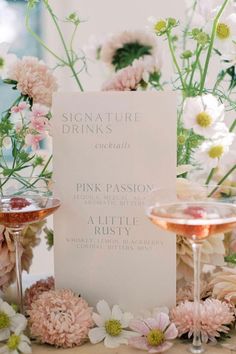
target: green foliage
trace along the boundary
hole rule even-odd
[[[0,136],[3,137],[4,135],[9,136],[12,129],[13,129],[13,125],[9,119],[5,117],[4,116],[0,122]]]
[[[131,43],[127,43],[122,46],[122,47],[117,49],[113,58],[112,63],[113,64],[116,71],[117,71],[128,66],[132,64],[135,59],[138,59],[146,55],[150,55],[151,53],[151,46],[145,45],[143,45],[138,42],[133,42]]]

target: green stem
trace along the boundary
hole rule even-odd
[[[217,26],[220,18],[223,12],[229,1],[230,0],[224,0],[224,2],[219,11],[214,21],[210,39],[210,42],[208,50],[203,73],[203,77],[201,81],[200,90],[200,94],[202,94],[205,84],[207,74],[211,57],[212,52],[215,38],[216,34]]]
[[[210,182],[215,172],[215,168],[212,168],[210,172],[206,181],[206,185],[208,185]]]
[[[233,171],[236,170],[236,163],[225,175],[218,183],[218,184],[212,191],[209,195],[209,197],[213,195],[215,191],[217,191],[219,185],[221,185],[230,175],[230,173],[231,175]]]
[[[195,61],[193,65],[192,71],[189,84],[189,89],[191,89],[192,83],[196,69],[199,62],[199,59],[203,48],[202,47],[198,48],[200,46],[197,46],[196,53],[196,57]]]
[[[74,65],[71,59],[66,43],[59,25],[58,24],[56,17],[51,8],[47,0],[43,0],[44,3],[47,9],[50,14],[53,21],[57,30],[63,46],[67,57],[68,61],[67,65],[69,66],[78,85],[81,91],[84,91],[79,79],[76,72],[74,68]]]
[[[236,126],[236,118],[230,127],[229,130],[231,132],[232,132]]]
[[[25,23],[27,31],[35,38],[37,42],[53,56],[60,62],[64,65],[68,66],[67,62],[66,62],[50,49],[43,41],[32,29],[30,25],[30,20],[29,22],[30,16],[30,9],[31,8],[27,7],[27,11],[26,16]]]
[[[178,64],[175,54],[172,44],[170,33],[171,32],[167,31],[167,36],[169,48],[171,53],[172,59],[177,70],[179,77],[181,81],[182,87],[182,88],[185,92],[185,85],[182,75],[181,70]]]
[[[198,0],[194,0],[193,6],[192,4],[191,7],[192,11],[190,15],[186,26],[183,33],[184,33],[183,38],[183,53],[186,49],[187,35],[190,28],[191,23],[196,9],[197,1]]]
[[[19,104],[19,103],[21,100],[23,96],[24,95],[20,95],[13,103],[10,108],[6,111],[4,112],[7,112],[5,116],[4,115],[3,119],[6,119],[10,117],[11,113],[11,108],[18,104]]]
[[[224,73],[224,74],[219,77],[215,84],[213,88],[213,94],[215,94],[215,92],[219,85],[223,80],[226,74],[226,70]]]
[[[48,160],[43,169],[39,175],[41,177],[46,170],[48,166],[52,159],[52,155],[51,154]]]

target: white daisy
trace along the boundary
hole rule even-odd
[[[202,95],[204,96],[191,97],[186,99],[184,107],[183,116],[184,127],[187,129],[192,129],[195,133],[203,136],[208,138],[212,138],[216,132],[223,128],[222,123],[220,124],[224,117],[224,105],[222,104],[219,105],[218,101],[212,94]]]
[[[233,141],[235,136],[236,135],[232,133],[228,133],[227,135],[213,141],[207,141],[202,144],[196,151],[194,155],[194,157],[195,161],[206,169],[207,168],[213,168],[217,167],[221,158],[225,156],[225,155],[229,150],[229,148]]]
[[[213,0],[197,0],[196,9],[194,13],[193,17],[191,21],[191,27],[195,27],[202,28],[210,21],[213,19],[216,11],[215,5],[215,1]],[[192,11],[193,2],[189,7]]]
[[[9,338],[7,342],[4,346],[0,348],[0,354],[16,354],[21,353],[28,354],[32,353],[32,350],[30,346],[30,342],[29,338],[22,334],[16,335],[18,334],[14,333]]]
[[[2,43],[0,43],[0,78],[5,79],[7,78],[8,70],[9,66],[15,61],[17,60],[17,59],[16,55],[12,54],[8,54],[9,46],[10,45],[4,42]]]
[[[129,326],[129,322],[133,319],[133,315],[130,313],[122,313],[122,312],[118,305],[114,305],[111,311],[109,306],[105,300],[98,301],[97,308],[98,314],[93,312],[93,319],[97,327],[90,330],[88,335],[91,343],[95,344],[100,342],[104,340],[104,345],[109,348],[117,348],[121,344],[128,344],[128,339],[138,334],[131,331],[124,330]]]
[[[236,14],[232,12],[232,14],[225,18],[220,19],[216,29],[216,33],[215,42],[214,46],[223,54],[225,53],[223,52],[229,52],[233,46],[233,42],[236,38]]]
[[[14,309],[7,303],[0,299],[0,341],[7,340],[10,336],[11,331],[14,332],[18,331],[22,331],[26,328],[27,322],[26,318],[21,314],[16,313]]]

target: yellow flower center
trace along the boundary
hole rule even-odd
[[[156,32],[160,32],[164,30],[166,27],[166,21],[162,20],[158,21],[155,25],[154,28]]]
[[[162,344],[165,340],[165,338],[164,334],[161,330],[157,329],[154,329],[150,331],[147,336],[147,341],[149,345],[154,346],[158,346]]]
[[[0,58],[0,69],[3,68],[4,64],[4,60],[1,56]]]
[[[105,322],[105,329],[108,334],[114,337],[120,335],[122,331],[122,327],[120,321],[116,320],[109,320]]]
[[[9,316],[5,313],[1,311],[0,314],[0,329],[8,328],[10,325],[10,320]]]
[[[178,143],[181,145],[185,144],[186,139],[184,135],[179,135],[178,138]]]
[[[212,119],[210,115],[205,112],[202,112],[198,114],[196,118],[196,121],[199,126],[203,128],[206,128],[210,126],[212,122]]]
[[[220,158],[222,155],[224,151],[224,149],[222,145],[219,145],[211,147],[209,151],[208,152],[209,157],[214,158],[212,159],[216,158]]]
[[[13,334],[9,337],[9,338],[7,342],[7,346],[9,350],[13,350],[12,351],[17,349],[20,343],[20,336]]]
[[[220,40],[221,39],[224,40],[230,37],[230,28],[227,24],[223,23],[220,23],[217,25],[216,34]]]

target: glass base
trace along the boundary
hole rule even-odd
[[[198,347],[200,346],[197,346],[191,345],[188,350],[189,352],[195,354],[199,354],[205,352],[205,348],[202,346]]]

